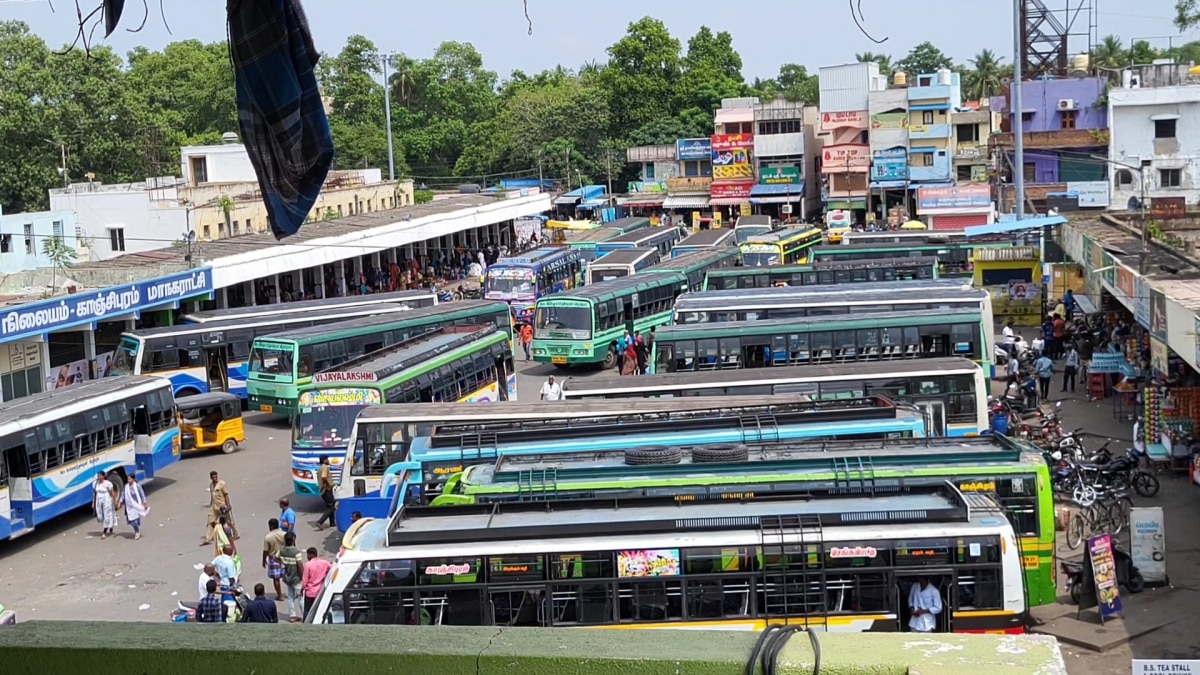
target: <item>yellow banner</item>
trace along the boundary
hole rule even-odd
[[[730,164],[732,165],[713,166],[713,178],[718,180],[739,179],[749,179],[753,178],[753,167],[749,164]]]

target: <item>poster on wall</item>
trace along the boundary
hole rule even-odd
[[[86,381],[90,379],[91,367],[89,360],[82,359],[60,366],[50,368],[46,381],[46,392]]]
[[[1119,593],[1115,562],[1112,552],[1111,535],[1105,534],[1088,539],[1087,544],[1087,557],[1091,568],[1099,614],[1102,622],[1106,619],[1122,615],[1122,605]]]
[[[1129,517],[1131,537],[1131,554],[1133,562],[1148,584],[1169,584],[1165,561],[1165,528],[1163,507],[1135,507],[1130,509]]]
[[[91,379],[100,379],[106,377],[111,366],[114,352],[105,352],[96,356],[90,363],[91,369]]]
[[[1158,372],[1166,375],[1169,370],[1169,351],[1167,344],[1152,335],[1150,341],[1150,355],[1151,367]]]
[[[1168,324],[1166,308],[1166,298],[1161,292],[1151,287],[1147,286],[1149,291],[1150,307],[1150,314],[1149,329],[1152,335],[1159,340],[1165,343],[1168,338]]]
[[[1124,298],[1132,305],[1136,295],[1136,290],[1133,271],[1123,266],[1118,264],[1116,267],[1116,285],[1117,295]]]

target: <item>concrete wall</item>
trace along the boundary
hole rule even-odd
[[[855,63],[833,66],[824,66],[819,69],[819,88],[820,108],[821,112],[846,112],[867,110],[869,105],[868,96],[874,85],[878,85],[879,75],[879,63],[870,63]]]
[[[256,175],[244,145],[240,144],[225,144],[209,146],[190,146],[181,148],[181,173],[187,184],[193,186],[206,183],[232,183],[256,181]],[[193,158],[203,158],[207,171],[206,180],[199,182],[192,172]]]
[[[1022,107],[1026,110],[1035,110],[1032,120],[1025,122],[1025,132],[1050,131],[1061,129],[1061,115],[1057,105],[1061,99],[1074,99],[1076,103],[1075,114],[1075,129],[1101,129],[1107,127],[1107,111],[1105,107],[1095,105],[1107,90],[1107,78],[1072,78],[1068,79],[1029,81],[1022,83]]]
[[[66,210],[9,214],[0,214],[0,274],[9,274],[49,267],[53,264],[42,254],[44,245],[51,237],[58,236],[64,246],[77,251],[77,259],[87,257],[80,254],[76,233],[74,212]]]
[[[548,629],[370,626],[179,625],[167,623],[131,623],[33,622],[0,629],[0,663],[11,673],[58,673],[96,671],[112,674],[177,675],[254,672],[299,675],[360,672],[444,675],[501,673],[527,675],[660,675],[667,672],[694,675],[734,675],[743,673],[756,638],[754,633],[707,631]],[[943,635],[818,633],[822,675],[959,675],[964,672],[997,675],[1065,675],[1066,670],[1054,638],[1044,636]],[[779,654],[779,674],[806,675],[814,671],[814,651],[807,634],[795,634]]]
[[[1109,156],[1112,161],[1139,166],[1141,161],[1151,161],[1151,166],[1146,169],[1147,197],[1185,197],[1188,205],[1196,205],[1200,199],[1200,128],[1193,122],[1200,113],[1200,85],[1133,89],[1114,88],[1109,93],[1109,110],[1110,132]],[[1155,139],[1155,117],[1177,115],[1175,139]],[[1140,190],[1135,172],[1133,185],[1114,185],[1113,204],[1125,205],[1130,196],[1138,196]],[[1164,169],[1180,169],[1182,180],[1180,187],[1162,187],[1159,172]]]
[[[142,183],[123,185],[95,185],[93,189],[85,184],[74,185],[68,190],[50,190],[49,197],[51,210],[69,210],[75,212],[75,220],[88,240],[92,260],[103,260],[126,254],[161,249],[182,238],[187,230],[187,213],[185,208],[160,200],[165,198],[160,190],[147,191]],[[113,248],[111,233],[115,228],[124,234],[124,250]],[[151,195],[157,198],[152,204]]]

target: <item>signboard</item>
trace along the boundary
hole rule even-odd
[[[759,174],[759,183],[764,185],[785,184],[800,184],[800,176],[799,169],[795,167],[761,167]]]
[[[822,168],[822,173],[839,173],[859,169],[869,169],[871,161],[869,146],[862,144],[843,144],[827,146],[823,149],[822,157],[823,161]]]
[[[1153,336],[1151,336],[1149,341],[1150,345],[1150,364],[1153,369],[1165,376],[1169,371],[1169,350],[1167,344]]]
[[[709,160],[712,152],[712,144],[710,138],[696,138],[692,139],[680,139],[676,141],[676,155],[678,160],[683,161]]]
[[[1110,204],[1109,185],[1107,181],[1085,181],[1081,182],[1066,182],[1067,192],[1076,194],[1079,208],[1107,208]]]
[[[954,211],[990,208],[992,204],[990,185],[966,185],[964,186],[924,188],[918,189],[917,202],[918,212],[943,211]]]
[[[348,371],[346,372],[320,372],[313,375],[312,379],[313,383],[321,384],[330,383],[350,383],[373,382],[377,380],[376,374],[372,372],[358,372]]]
[[[873,151],[872,158],[871,180],[877,182],[900,181],[906,181],[908,177],[908,169],[907,148],[893,148]]]
[[[1192,659],[1132,659],[1132,675],[1200,675],[1200,660]]]
[[[1153,288],[1148,286],[1150,305],[1150,315],[1149,330],[1154,337],[1163,342],[1167,342],[1167,336],[1168,328],[1167,323],[1166,300],[1163,293]]]
[[[302,391],[298,398],[298,406],[302,409],[309,409],[317,407],[364,406],[382,404],[382,393],[376,389],[354,388],[336,388],[332,389]]]
[[[1106,619],[1123,614],[1119,592],[1115,563],[1112,552],[1112,544],[1110,535],[1104,534],[1088,539],[1087,556],[1095,587],[1098,611],[1102,622]]]
[[[866,111],[844,111],[842,112],[827,112],[821,114],[821,128],[825,131],[842,128],[863,129],[867,129],[869,125],[868,117]]]
[[[754,183],[714,183],[711,187],[710,195],[712,199],[749,199]]]
[[[909,116],[907,112],[894,112],[890,113],[883,113],[872,115],[870,119],[870,127],[872,131],[879,130],[902,130],[908,127],[909,123]]]
[[[1135,291],[1134,298],[1134,310],[1135,317],[1139,324],[1148,329],[1151,323],[1150,292],[1148,283],[1144,277],[1140,275],[1135,275],[1134,280],[1134,287]]]
[[[692,177],[679,177],[667,179],[667,188],[669,193],[702,192],[708,192],[713,179],[709,176],[694,176]],[[706,159],[710,159],[711,153],[706,155]]]
[[[678,163],[671,161],[657,161],[653,163],[654,171],[654,176],[658,181],[668,180],[676,176],[678,172]]]
[[[983,183],[988,181],[987,170],[987,165],[971,165],[970,180],[973,183]]]
[[[1133,301],[1136,296],[1136,291],[1133,271],[1117,263],[1116,270],[1116,285],[1117,294],[1127,300]]]
[[[667,192],[667,186],[666,177],[662,181],[654,182],[642,182],[632,181],[627,184],[627,194],[661,194]]]
[[[658,550],[635,550],[619,551],[617,558],[617,577],[622,578],[630,578],[676,576],[680,575],[680,549],[660,549]]]
[[[85,293],[78,293],[19,306],[2,313],[0,320],[0,341],[7,341],[106,320],[179,301],[186,298],[214,292],[211,268],[201,268],[170,275]]]
[[[1168,584],[1168,579],[1165,562],[1165,532],[1163,507],[1135,507],[1130,509],[1131,554],[1133,563],[1148,584]]]
[[[710,157],[715,158],[716,153],[731,150],[749,150],[753,148],[754,144],[754,138],[752,134],[723,134],[711,136],[711,150]]]
[[[748,202],[744,202],[740,204],[739,211],[739,216],[748,216],[752,215],[752,205]]]

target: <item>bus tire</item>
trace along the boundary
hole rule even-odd
[[[682,459],[681,448],[668,446],[631,448],[624,450],[625,464],[632,466],[661,465],[678,464]]]
[[[743,462],[748,460],[749,448],[745,445],[697,447],[692,449],[691,455],[694,463],[718,463]]]
[[[232,439],[228,439],[223,443],[222,448],[222,452],[225,454],[231,454],[237,451],[238,446],[237,442]]]
[[[607,370],[616,367],[617,357],[616,351],[614,346],[610,346],[607,352],[604,360],[601,365],[602,369]]]
[[[126,483],[123,469],[118,469],[109,470],[107,478],[116,488],[119,495]]]

